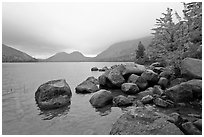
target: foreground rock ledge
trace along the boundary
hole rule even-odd
[[[183,132],[174,124],[166,120],[168,120],[168,116],[164,115],[165,114],[158,113],[144,107],[133,107],[131,110],[121,116],[113,126],[110,132],[111,135],[183,135]]]
[[[72,96],[71,90],[69,86],[64,79],[58,79],[60,80],[55,80],[49,81],[41,85],[37,90],[35,94],[35,99],[40,109],[53,109],[57,108],[70,104],[70,100],[71,94]]]

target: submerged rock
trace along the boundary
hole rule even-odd
[[[41,85],[37,90],[35,94],[35,99],[39,107],[39,108],[44,109],[53,109],[57,108],[70,104],[70,98],[72,95],[72,94],[71,90],[69,86],[64,79],[58,79],[60,80],[55,80],[49,81]]]
[[[167,120],[167,116],[163,114],[159,113],[157,113],[149,109],[142,107],[135,107],[128,111],[128,112],[123,114],[114,124],[110,132],[111,135],[183,135],[183,134],[179,128],[175,125]]]
[[[181,73],[182,75],[188,77],[186,78],[195,79],[202,79],[202,60],[191,58],[184,58],[186,59],[182,60],[181,65]]]
[[[98,70],[101,71],[105,71],[109,70],[107,66],[104,67]]]
[[[98,108],[103,107],[111,103],[112,103],[113,96],[112,95],[110,91],[105,90],[102,90],[95,92],[93,96],[91,97],[89,101],[94,107]]]
[[[83,93],[81,94],[92,93],[98,91],[99,89],[97,85],[98,84],[98,80],[97,79],[93,77],[91,77],[87,78],[84,82],[80,83],[75,89],[77,94],[78,93]]]
[[[98,71],[98,68],[97,67],[93,67],[92,69],[91,67],[91,71]]]

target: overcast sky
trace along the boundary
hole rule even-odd
[[[77,50],[88,56],[93,56],[101,52],[107,48],[112,44],[120,41],[134,39],[150,35],[151,31],[151,28],[153,28],[157,18],[162,17],[161,13],[166,11],[167,6],[175,10],[181,15],[183,7],[182,3],[157,3],[152,3],[2,3],[2,42],[7,45],[23,51],[37,58],[45,58],[62,51],[69,53]]]

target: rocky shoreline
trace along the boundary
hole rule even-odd
[[[187,58],[181,62],[181,75],[176,77],[174,70],[170,67],[166,67],[158,62],[154,63],[149,66],[145,66],[137,64],[130,64],[126,65],[124,64],[111,66],[110,68],[106,67],[99,69],[97,67],[93,67],[90,71],[104,71],[104,73],[97,79],[93,77],[89,77],[75,88],[77,94],[93,94],[89,101],[94,108],[102,108],[110,104],[115,107],[127,107],[128,111],[121,116],[114,124],[110,132],[111,135],[119,134],[136,135],[180,135],[184,134],[189,135],[202,135],[202,60]],[[56,80],[54,81],[50,81],[40,86],[36,92],[35,97],[37,103],[40,109],[51,109],[70,104],[71,90],[65,80]],[[196,114],[188,112],[182,113],[182,110],[186,110],[183,108],[191,108],[197,112]],[[111,92],[116,89],[121,91],[125,94],[114,96]],[[165,114],[161,111],[167,112]]]

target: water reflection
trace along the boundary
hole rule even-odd
[[[42,117],[42,120],[50,120],[56,117],[61,117],[59,116],[67,115],[70,109],[70,105],[71,103],[68,105],[60,108],[49,110],[43,110],[39,109],[40,111],[39,115]]]
[[[107,105],[107,106],[100,108],[95,108],[95,110],[97,113],[98,111],[100,116],[105,116],[111,113],[111,109],[112,105]]]

